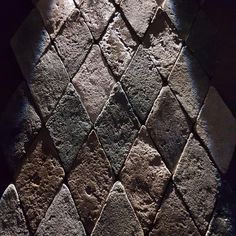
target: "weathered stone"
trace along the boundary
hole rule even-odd
[[[79,152],[75,164],[75,168],[73,168],[69,176],[68,181],[69,186],[82,220],[85,226],[86,232],[90,234],[98,218],[110,189],[113,183],[112,170],[109,162],[103,150],[95,132],[93,130],[88,138],[87,142],[83,146]]]
[[[166,14],[166,13],[159,9],[145,36],[143,44],[149,54],[150,54],[153,61],[162,75],[166,78],[168,77],[176,60],[182,45],[181,41],[178,36],[176,30],[175,30]]]
[[[182,110],[178,102],[169,88],[164,86],[155,102],[151,112],[146,122],[147,128],[162,157],[163,157],[168,168],[173,171],[179,159],[181,154],[190,132],[190,128],[187,120],[185,115]]]
[[[26,153],[29,146],[32,141],[36,136],[38,132],[41,127],[41,122],[39,116],[38,116],[28,98],[28,92],[25,83],[21,83],[12,97],[5,111],[2,115],[0,123],[1,125],[1,136],[4,137],[1,141],[0,145],[4,154],[9,162],[10,166],[14,169],[18,165],[20,161]]]
[[[65,68],[54,48],[51,46],[45,54],[41,58],[39,62],[32,72],[30,76],[27,77],[27,82],[35,101],[38,106],[44,120],[46,120],[58,102],[69,81],[69,78]]]
[[[121,81],[125,91],[134,110],[141,120],[141,121],[145,121],[147,115],[150,111],[155,99],[160,91],[162,86],[162,81],[160,76],[151,59],[148,54],[144,51],[142,46],[140,46],[137,51],[128,68],[122,77]]]
[[[28,236],[29,232],[27,228],[25,218],[21,209],[18,195],[14,185],[10,184],[5,191],[2,196],[0,200],[0,235],[5,236]]]
[[[139,37],[143,37],[149,25],[149,24],[153,17],[155,13],[157,7],[157,3],[156,0],[147,0],[143,1],[137,0],[123,0],[121,3],[121,8],[125,15],[127,19],[130,23],[133,28],[136,32]]]
[[[118,82],[114,87],[110,97],[103,110],[96,122],[95,125],[96,130],[106,153],[116,174],[118,173],[122,165],[123,164],[131,146],[139,129],[139,123],[134,113],[120,84]]]
[[[92,0],[94,1],[86,0],[75,0],[75,1],[79,6],[84,16],[86,22],[92,33],[95,38],[96,39],[100,39],[99,38],[105,29],[112,15],[115,11],[115,7],[114,6],[111,2],[110,0]]]
[[[176,235],[187,236],[191,235],[192,236],[200,236],[200,234],[194,224],[188,212],[185,208],[181,200],[178,196],[174,187],[175,186],[171,186],[168,191],[159,211],[158,211],[155,222],[154,227],[155,228],[151,231],[150,236],[165,235],[172,236]]]
[[[202,69],[198,62],[191,53],[186,47],[184,47],[176,64],[170,75],[169,80],[169,84],[176,96],[192,120],[196,119],[204,100],[209,88],[209,80],[205,73]]]
[[[108,236],[112,235],[121,236],[127,235],[143,236],[144,234],[140,224],[128,199],[126,194],[124,188],[120,182],[116,182],[113,187],[108,197],[106,204],[96,225],[91,235],[94,236]]]
[[[127,27],[126,24],[119,13],[118,13],[108,27],[106,34],[103,37],[101,42],[100,40],[100,45],[109,65],[116,76],[121,76],[127,67],[131,59],[135,49],[137,45],[137,43]]]
[[[36,6],[40,13],[44,22],[46,28],[51,37],[54,38],[60,29],[65,20],[75,7],[73,0],[39,0],[36,5]]]
[[[173,179],[177,187],[182,195],[185,202],[193,215],[193,216],[198,227],[203,235],[205,234],[214,208],[218,191],[219,183],[219,174],[217,170],[211,162],[207,153],[197,140],[191,135],[186,145],[182,154],[179,162],[175,171]]]
[[[197,123],[195,129],[198,134],[208,148],[215,162],[220,170],[224,173],[226,173],[230,163],[234,150],[236,143],[236,121],[229,109],[226,106],[224,102],[214,87],[210,87],[209,91],[204,104],[197,120]]]
[[[82,17],[81,13],[76,9],[72,13],[67,19],[65,23],[62,27],[59,35],[55,38],[55,43],[64,64],[71,79],[78,70],[81,65],[91,46],[93,41],[92,36],[87,26]]]
[[[148,231],[150,227],[153,222],[162,197],[169,179],[171,175],[162,160],[159,154],[155,148],[146,130],[145,126],[142,126],[141,130],[130,151],[124,167],[121,172],[120,179],[126,189],[129,198],[136,213],[145,232],[149,232]]]
[[[82,224],[76,208],[70,193],[67,187],[64,184],[59,192],[55,197],[52,203],[48,209],[45,216],[42,220],[36,232],[35,236],[48,236],[52,235],[79,236],[86,236],[86,234]]]
[[[108,99],[112,88],[115,82],[109,70],[105,64],[103,59],[101,53],[100,49],[98,45],[94,45],[82,66],[79,71],[75,76],[72,82],[79,93],[84,104],[89,114],[92,121],[95,122],[103,107],[105,103]]]
[[[91,128],[91,122],[87,113],[82,103],[78,94],[72,84],[69,84],[66,89],[64,96],[62,97],[53,114],[49,119],[46,125],[48,129],[56,147],[59,153],[60,158],[66,171],[69,171],[77,153]]]
[[[26,158],[16,179],[16,187],[18,191],[22,205],[32,231],[34,233],[52,201],[62,182],[64,177],[64,172],[57,159],[57,153],[49,136],[46,131],[42,131],[33,144],[30,151],[28,153]]]

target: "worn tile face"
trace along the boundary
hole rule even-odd
[[[93,41],[92,36],[87,26],[82,17],[81,13],[76,9],[72,13],[67,19],[65,23],[60,30],[60,34],[56,37],[55,42],[57,48],[64,64],[71,79],[78,70],[82,64],[91,46]]]
[[[121,86],[118,82],[114,87],[108,102],[106,104],[102,112],[98,118],[95,124],[95,128],[97,131],[98,136],[107,155],[116,174],[120,171],[120,169],[124,162],[133,142],[138,131],[140,126],[138,120],[134,114],[133,111]]]
[[[95,122],[103,107],[105,103],[108,99],[112,88],[115,83],[115,81],[108,68],[105,64],[104,60],[101,54],[101,51],[98,45],[94,45],[91,50],[84,63],[72,81],[76,89],[80,95],[85,107],[89,114],[92,121]]]
[[[88,139],[79,152],[77,158],[75,162],[75,166],[72,170],[69,176],[68,181],[69,186],[76,205],[79,213],[83,222],[87,233],[91,233],[98,218],[103,206],[107,196],[113,183],[112,170],[109,162],[104,152],[96,134],[95,131],[92,131],[88,138]]]
[[[64,96],[62,97],[53,114],[49,119],[46,125],[57,149],[64,168],[68,172],[84,140],[88,134],[91,128],[91,122],[78,94],[72,84],[69,84],[66,89]]]
[[[144,230],[144,232],[147,232],[154,221],[157,210],[169,179],[171,175],[162,160],[160,155],[155,148],[144,126],[142,126],[141,130],[130,151],[126,161],[124,167],[121,172],[120,177],[121,181],[124,185],[126,189],[129,198]]]

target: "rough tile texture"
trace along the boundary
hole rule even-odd
[[[183,112],[181,108],[169,87],[163,87],[160,94],[155,102],[151,112],[146,122],[147,128],[152,138],[165,162],[170,170],[173,171],[179,159],[190,132],[189,125]]]
[[[109,65],[116,76],[121,76],[124,71],[127,67],[131,59],[135,49],[137,45],[137,43],[132,35],[128,29],[125,23],[120,14],[116,14],[109,26],[105,34],[100,42],[100,45]]]
[[[84,229],[72,198],[70,193],[67,187],[63,183],[63,185],[59,192],[54,199],[47,212],[40,224],[35,235],[36,236],[46,236],[54,235],[77,236],[86,236]]]
[[[48,129],[56,147],[59,153],[60,158],[66,171],[70,169],[76,155],[78,151],[83,143],[91,128],[91,122],[78,94],[72,84],[69,84],[67,87],[64,95],[60,101],[53,114],[48,121],[46,125]]]
[[[114,87],[108,102],[106,104],[101,114],[96,121],[95,126],[103,147],[107,155],[116,174],[118,174],[120,169],[123,164],[131,146],[139,129],[139,123],[128,101],[126,96],[123,91],[121,86],[118,82]]]
[[[182,154],[179,162],[176,169],[173,179],[177,186],[185,201],[189,208],[192,213],[196,223],[202,234],[205,234],[210,220],[211,215],[213,211],[219,186],[219,174],[217,170],[213,165],[204,149],[196,139],[191,135],[186,145]]]
[[[125,91],[134,110],[142,122],[144,122],[157,96],[161,89],[162,81],[160,76],[151,59],[148,54],[144,51],[142,46],[140,46],[137,51],[128,68],[122,77],[121,81]]]
[[[81,68],[72,81],[75,87],[80,95],[83,102],[89,114],[92,121],[95,122],[103,107],[105,103],[108,99],[112,88],[115,82],[113,78],[102,57],[100,49],[98,45],[94,45]]]
[[[88,52],[90,48],[93,41],[92,36],[87,26],[82,17],[81,13],[76,9],[72,13],[68,18],[65,23],[62,27],[59,35],[56,37],[55,42],[56,46],[69,75],[71,79],[78,70],[82,64],[84,59]]]
[[[85,226],[86,232],[90,234],[101,211],[104,203],[111,187],[113,183],[112,170],[109,162],[100,144],[95,131],[92,131],[88,138],[88,139],[79,152],[77,158],[75,162],[75,166],[72,170],[69,176],[68,181],[69,186],[82,220]]]
[[[208,148],[215,162],[220,170],[224,173],[226,173],[228,168],[235,148],[236,142],[236,121],[229,109],[228,109],[220,96],[214,87],[210,87],[209,91],[197,121],[196,130],[198,134]]]
[[[0,200],[0,235],[9,236],[17,235],[20,236],[28,236],[29,232],[27,228],[25,218],[22,211],[18,195],[14,185],[10,184],[5,191],[2,196]]]
[[[138,220],[130,203],[125,192],[124,188],[120,182],[116,182],[113,187],[108,197],[106,204],[96,225],[94,230],[91,235],[94,236],[102,236],[115,235],[120,236],[127,235],[143,236],[144,234]]]
[[[121,176],[120,178],[126,189],[129,198],[136,212],[142,226],[145,232],[149,231],[150,226],[153,222],[162,197],[169,179],[171,175],[162,160],[160,155],[155,148],[144,126],[142,126],[141,130],[130,151],[129,155],[121,172]]]
[[[52,142],[49,137],[45,130],[39,134],[36,140],[33,144],[26,158],[16,179],[16,187],[18,191],[22,205],[30,226],[32,232],[34,233],[52,201],[62,182],[64,177],[64,173],[63,169],[56,158],[57,154]]]

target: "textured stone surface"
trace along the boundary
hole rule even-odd
[[[104,149],[107,155],[116,174],[118,173],[125,159],[139,129],[139,123],[133,112],[133,111],[120,84],[118,82],[114,87],[108,102],[106,104],[102,112],[95,123],[95,127]]]
[[[199,112],[209,88],[209,82],[208,78],[205,73],[202,69],[198,62],[191,53],[185,46],[182,50],[179,58],[173,69],[169,78],[169,84],[175,93],[177,98],[192,119],[195,120]]]
[[[183,112],[181,108],[169,87],[163,87],[160,94],[155,102],[151,112],[147,120],[146,124],[149,132],[161,155],[164,159],[167,166],[171,171],[173,171],[180,156],[184,147],[186,141],[190,132],[189,125]]]
[[[60,29],[62,25],[66,19],[75,7],[73,0],[39,0],[36,5],[36,6],[40,13],[44,22],[46,28],[51,37],[54,38]]]
[[[183,204],[181,200],[178,196],[174,187],[171,187],[168,191],[159,211],[158,212],[156,218],[155,224],[154,225],[154,229],[151,231],[150,236],[165,235],[175,236],[176,235],[187,236],[191,235],[192,236],[200,236],[200,235],[191,218],[189,214]]]
[[[38,225],[44,216],[47,210],[60,186],[64,176],[64,172],[57,159],[56,160],[57,154],[52,142],[49,137],[45,130],[39,134],[36,140],[33,144],[26,158],[16,179],[16,187],[18,191],[24,210],[33,234],[36,230]]]
[[[210,87],[208,94],[205,101],[202,109],[199,115],[196,126],[196,130],[198,134],[210,151],[213,158],[215,162],[219,168],[223,173],[226,173],[228,168],[235,148],[236,142],[236,121],[229,109],[226,106],[224,102],[214,87]]]
[[[182,195],[184,200],[192,213],[196,223],[202,234],[205,234],[214,208],[218,191],[219,183],[219,174],[217,170],[213,165],[204,149],[196,139],[191,135],[186,145],[182,154],[179,162],[175,171],[173,179]]]
[[[121,172],[121,176],[120,178],[126,189],[128,196],[144,230],[146,232],[149,230],[150,226],[153,222],[162,197],[169,179],[171,175],[162,160],[159,154],[155,148],[144,126],[142,126],[141,130],[131,149],[126,161],[124,167]]]
[[[16,57],[18,63],[24,76],[26,77],[29,75],[50,42],[50,38],[43,24],[43,22],[39,13],[35,8],[26,19],[21,26],[17,31],[13,37],[11,41],[11,45]]]
[[[150,53],[151,57],[161,74],[166,78],[167,78],[170,73],[173,66],[176,60],[182,45],[177,33],[165,13],[160,9],[159,9],[156,14],[155,18],[151,24],[144,38],[143,44],[146,49],[148,53]]]
[[[96,39],[100,39],[99,38],[105,29],[111,17],[115,10],[114,6],[110,0],[92,0],[94,1],[88,0],[75,0],[76,2],[79,6],[84,16],[86,22],[92,33],[95,38]]]
[[[140,224],[128,199],[126,194],[124,188],[120,182],[116,182],[113,187],[109,195],[105,206],[97,223],[93,232],[92,231],[92,236],[106,236],[115,235],[120,236],[129,235],[142,236],[144,235]]]
[[[54,48],[51,46],[46,53],[41,58],[39,62],[32,72],[30,76],[27,77],[27,82],[33,96],[35,102],[38,106],[44,120],[46,120],[52,111],[55,107],[67,85],[69,82],[69,78],[65,68]]]
[[[149,25],[149,24],[153,17],[156,9],[157,8],[157,4],[156,0],[147,0],[143,1],[137,0],[123,0],[121,4],[121,8],[130,24],[136,32],[139,37],[143,37],[143,36],[147,29]]]
[[[48,129],[56,147],[59,153],[60,158],[66,171],[70,169],[75,157],[83,142],[91,128],[91,122],[85,109],[81,102],[80,97],[71,83],[67,87],[64,95],[60,101],[53,114],[48,121],[46,125]]]
[[[113,19],[113,20],[108,27],[106,34],[103,37],[101,42],[100,40],[100,45],[109,65],[116,76],[121,76],[124,71],[128,65],[131,59],[134,52],[135,46],[136,48],[137,43],[132,35],[128,29],[125,23],[120,14],[116,14],[116,15]]]
[[[56,37],[55,42],[57,48],[69,75],[72,78],[76,72],[77,72],[89,50],[93,41],[92,36],[87,26],[82,17],[81,13],[76,9],[72,13],[67,19],[65,23],[62,27],[59,35]]]
[[[20,204],[19,198],[14,185],[10,184],[5,191],[2,196],[0,200],[0,235],[5,236],[28,236],[29,234],[26,224],[25,218],[21,209]]]
[[[125,91],[133,108],[135,112],[141,120],[141,121],[145,121],[147,115],[150,111],[155,99],[160,91],[162,85],[162,81],[160,76],[151,59],[148,54],[144,51],[142,46],[140,46],[137,51],[128,68],[122,77],[121,81]]]
[[[112,88],[115,82],[109,70],[105,64],[98,45],[94,45],[86,59],[84,63],[72,81],[75,87],[79,93],[84,104],[89,114],[92,121],[95,122],[103,107],[105,103],[108,99]]]
[[[70,193],[66,185],[63,185],[61,189],[54,199],[52,203],[48,209],[46,214],[39,226],[35,235],[38,236],[61,235],[70,236],[86,236],[83,226],[72,198]]]
[[[75,162],[75,166],[72,170],[69,176],[68,181],[69,186],[82,220],[85,226],[86,232],[90,234],[93,228],[102,208],[113,182],[112,174],[112,170],[109,162],[100,144],[95,131],[92,131],[88,138],[87,142],[83,146],[79,152],[77,158]]]

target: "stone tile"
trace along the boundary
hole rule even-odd
[[[72,84],[69,84],[66,89],[64,96],[62,97],[53,114],[49,119],[46,125],[57,149],[64,168],[68,172],[79,150],[90,130],[92,125],[88,115],[84,107],[78,94]]]
[[[144,122],[147,116],[150,111],[155,99],[160,91],[162,86],[162,81],[160,76],[151,59],[148,54],[144,51],[142,46],[140,46],[137,51],[132,60],[128,68],[122,77],[121,81],[125,91],[134,110],[142,122]]]
[[[139,129],[140,124],[139,124],[138,120],[134,114],[133,111],[121,86],[118,82],[114,87],[110,97],[104,108],[102,112],[98,118],[95,124],[95,128],[104,149],[107,155],[116,174],[118,174],[119,171],[124,162],[126,157]]]
[[[193,216],[198,227],[203,235],[205,234],[214,208],[218,191],[220,181],[220,177],[218,172],[209,158],[206,151],[194,137],[191,135],[185,147],[180,159],[173,177],[174,182],[182,195],[184,200],[191,212]]]
[[[67,85],[69,82],[69,78],[65,68],[59,57],[56,52],[52,45],[47,51],[41,58],[39,62],[32,72],[31,75],[27,77],[27,82],[33,96],[34,100],[38,107],[45,122],[53,110],[54,109]]]
[[[191,218],[189,214],[178,195],[174,187],[172,185],[169,189],[163,202],[160,209],[157,214],[156,219],[153,230],[151,231],[150,236],[163,235],[168,235],[172,236],[176,235],[187,236],[191,235],[192,236],[200,236],[200,235]]]
[[[70,173],[68,178],[68,182],[71,192],[80,215],[85,227],[87,233],[90,234],[98,218],[103,206],[110,189],[113,183],[112,170],[109,162],[104,152],[96,134],[94,130],[89,135],[88,139],[79,152],[77,158],[75,162],[75,166]]]
[[[0,124],[1,136],[5,138],[0,142],[1,148],[9,163],[13,170],[15,169],[23,158],[27,151],[32,141],[36,136],[41,127],[41,121],[34,108],[29,100],[28,95],[28,91],[25,83],[21,83],[13,95],[3,114],[1,116]]]
[[[184,47],[181,52],[180,56],[169,78],[169,84],[178,99],[192,120],[196,119],[204,100],[209,88],[209,80],[205,73],[201,67],[198,62],[192,54],[187,47]]]
[[[55,197],[52,203],[48,209],[45,216],[42,220],[39,226],[35,235],[36,236],[62,235],[69,236],[86,236],[86,234],[74,203],[71,195],[68,188],[63,184],[59,192]]]
[[[173,171],[179,159],[181,154],[190,132],[190,127],[187,120],[185,115],[182,110],[178,102],[169,88],[170,87],[163,87],[158,97],[146,122],[147,128],[153,140],[165,162],[168,168]]]
[[[131,149],[125,164],[124,168],[122,169],[120,178],[126,189],[127,194],[138,217],[143,228],[144,232],[148,232],[150,227],[154,221],[156,213],[160,204],[160,201],[162,197],[169,179],[171,175],[162,160],[160,155],[155,148],[146,130],[145,126],[142,126],[141,130]]]
[[[98,45],[94,45],[91,50],[84,63],[78,72],[75,76],[72,82],[80,95],[83,102],[89,114],[92,121],[95,122],[103,107],[105,103],[108,99],[112,88],[115,82],[115,81],[108,68],[105,64],[102,56],[101,51]]]
[[[92,0],[94,1],[86,0],[75,0],[76,4],[77,3],[81,10],[84,16],[85,20],[93,35],[95,39],[99,39],[99,38],[105,29],[112,15],[115,11],[115,7],[114,6],[110,0]]]
[[[36,5],[36,6],[40,13],[44,22],[46,28],[51,37],[54,38],[60,29],[65,20],[75,7],[73,0],[39,0]]]
[[[224,102],[214,87],[210,87],[209,91],[201,111],[199,115],[195,129],[198,134],[208,148],[214,160],[218,167],[223,173],[227,172],[236,144],[236,121],[229,109],[226,106]]]
[[[16,190],[14,185],[10,184],[5,191],[2,196],[0,200],[0,235],[9,236],[15,235],[22,236],[28,236],[29,234],[26,223],[20,204],[19,198]]]
[[[64,176],[64,172],[57,159],[57,153],[49,136],[46,131],[42,131],[33,144],[30,151],[29,151],[16,179],[16,187],[18,191],[21,202],[32,232],[33,233],[35,232],[40,222],[44,216],[63,180]]]
[[[173,67],[181,48],[182,43],[176,31],[170,21],[165,12],[164,12],[159,8],[154,19],[149,28],[144,38],[143,44],[146,49],[146,51],[150,54],[153,61],[158,69],[162,75],[166,78],[168,77]]]
[[[121,3],[121,8],[130,24],[136,32],[139,37],[143,37],[155,13],[157,7],[157,3],[156,0],[147,0],[143,1],[137,0],[123,0]]]
[[[126,24],[119,13],[117,13],[108,27],[107,30],[106,34],[105,34],[100,42],[100,45],[109,65],[116,76],[121,76],[127,67],[131,59],[137,44],[134,37],[129,30],[126,25]]]
[[[114,235],[119,236],[128,235],[143,236],[144,234],[142,230],[141,226],[129,201],[125,192],[124,188],[120,182],[116,182],[113,187],[108,197],[106,204],[96,225],[91,235],[94,236],[107,236]]]
[[[19,28],[11,40],[11,46],[13,50],[16,57],[17,61],[24,76],[27,77],[31,72],[46,49],[50,42],[50,38],[45,28],[41,17],[38,11],[34,8]]]
[[[85,22],[82,17],[81,13],[76,9],[75,9],[67,19],[65,23],[62,27],[58,35],[55,40],[55,43],[59,53],[71,79],[78,70],[82,64],[92,44],[93,40],[92,36]]]

